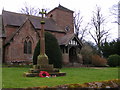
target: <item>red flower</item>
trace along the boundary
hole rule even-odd
[[[50,75],[48,72],[44,71],[40,71],[39,76],[42,77],[49,77]]]

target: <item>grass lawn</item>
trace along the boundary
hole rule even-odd
[[[64,72],[68,73],[67,74],[66,76],[60,77],[43,78],[37,77],[23,77],[23,73],[28,71],[31,68],[19,67],[4,67],[2,70],[2,87],[5,88],[24,88],[31,87],[48,86],[53,86],[67,84],[75,84],[79,83],[81,84],[86,82],[101,81],[105,80],[118,79],[118,68],[105,68],[101,69],[85,68],[63,68],[59,71]]]

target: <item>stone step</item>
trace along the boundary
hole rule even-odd
[[[59,72],[59,69],[53,68],[54,69],[42,68],[40,69],[31,69],[30,68],[29,73],[39,73],[41,71],[54,72]]]
[[[24,73],[24,76],[27,77],[39,77],[39,73]],[[55,72],[51,73],[50,74],[51,78],[53,76],[65,76],[67,74],[63,72],[53,73]]]
[[[23,76],[28,77],[38,77],[40,75],[37,73],[27,73],[29,72],[25,73],[24,72]]]
[[[54,68],[53,65],[46,64],[44,65],[37,66],[37,69],[46,68],[53,69]]]
[[[60,73],[50,73],[51,76],[66,76],[66,73],[62,72],[58,72]]]

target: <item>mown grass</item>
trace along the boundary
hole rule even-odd
[[[5,88],[24,88],[31,87],[48,86],[53,86],[67,84],[75,84],[79,83],[80,84],[88,82],[99,81],[115,79],[119,78],[118,77],[118,68],[105,68],[101,69],[85,68],[63,68],[59,71],[64,72],[68,73],[67,74],[66,76],[60,77],[43,78],[37,77],[25,77],[24,78],[23,73],[28,71],[29,69],[30,68],[16,67],[18,68],[12,67],[4,67],[2,70],[2,87]]]

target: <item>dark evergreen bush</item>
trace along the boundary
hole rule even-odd
[[[37,63],[37,58],[40,53],[40,40],[39,40],[35,48],[33,56],[33,65],[36,65]]]
[[[106,42],[102,44],[101,49],[103,53],[103,56],[107,58],[111,55],[116,54],[120,55],[120,39],[116,39],[118,40],[114,40],[111,42]]]
[[[112,67],[119,66],[120,66],[120,56],[116,54],[112,55],[111,54],[108,58],[108,65]]]
[[[51,34],[47,32],[45,34],[45,44],[46,52],[45,50],[47,57],[48,55],[49,60],[49,64],[53,64],[55,68],[61,68],[62,66],[62,56],[59,45],[58,44],[57,39]],[[37,63],[37,57],[40,53],[40,41],[39,41],[36,46],[33,57],[33,64],[36,65]]]

